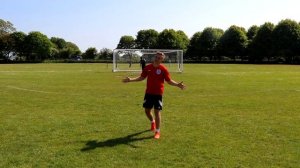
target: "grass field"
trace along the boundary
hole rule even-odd
[[[186,82],[187,89],[183,91],[177,88],[166,85],[164,99],[164,108],[162,115],[161,139],[153,140],[153,133],[149,131],[150,124],[145,115],[141,106],[146,82],[125,84],[121,83],[121,79],[126,76],[135,76],[139,73],[118,72],[120,73],[111,73],[111,65],[103,64],[22,64],[18,65],[0,65],[0,167],[6,168],[15,167],[163,167],[300,167],[300,66],[274,65],[209,65],[202,64],[185,65],[183,74],[172,73],[173,80]]]

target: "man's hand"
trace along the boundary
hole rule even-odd
[[[178,82],[177,87],[178,87],[182,89],[183,90],[184,90],[186,86],[183,84],[183,81],[179,83]]]
[[[171,80],[169,81],[167,81],[167,83],[173,86],[176,86],[183,90],[184,90],[186,86],[183,84],[183,81],[179,83],[175,82],[177,81]]]
[[[122,81],[123,83],[127,83],[130,82],[130,78],[128,77],[124,78]]]

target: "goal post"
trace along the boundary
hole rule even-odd
[[[143,59],[146,61],[146,64],[152,63],[154,59],[157,52],[161,52],[165,54],[165,58],[163,62],[163,64],[167,67],[170,72],[183,72],[183,50],[158,49],[114,49],[113,52],[113,67],[112,71],[115,72],[126,71],[124,72],[137,71],[141,71],[142,69],[140,64],[140,60]]]

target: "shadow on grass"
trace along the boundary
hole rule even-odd
[[[87,146],[81,149],[82,152],[92,150],[97,148],[110,147],[114,147],[118,145],[128,145],[134,148],[136,148],[138,147],[130,143],[137,141],[140,141],[153,138],[153,136],[143,137],[140,138],[134,137],[139,135],[149,131],[150,130],[147,130],[143,131],[128,135],[128,136],[117,138],[111,139],[104,141],[97,142],[97,140],[95,140],[87,141],[86,145]]]

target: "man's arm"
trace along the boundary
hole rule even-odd
[[[145,78],[141,76],[133,78],[131,78],[127,77],[122,80],[124,83],[133,82],[143,81]]]
[[[183,88],[184,90],[186,86],[182,83],[184,82],[181,82],[179,83],[171,79],[170,81],[167,81],[168,84],[172,86],[176,86],[183,90]]]

